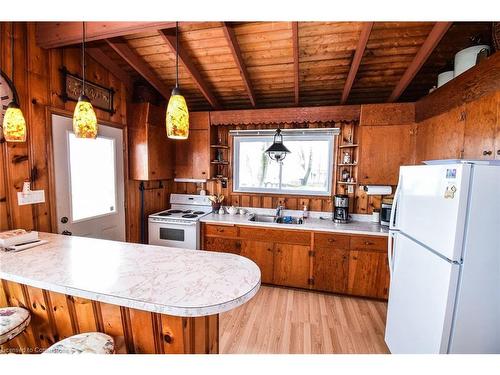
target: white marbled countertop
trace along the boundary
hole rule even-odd
[[[201,218],[201,222],[215,224],[243,225],[281,229],[288,229],[318,231],[340,233],[365,235],[388,236],[388,227],[369,221],[370,215],[352,215],[354,220],[345,224],[334,223],[331,219],[327,220],[320,219],[321,213],[315,213],[311,212],[309,218],[305,219],[304,224],[282,224],[266,222],[257,222],[249,221],[249,216],[237,214],[234,215],[226,214],[221,215],[217,214],[210,214]],[[258,209],[249,209],[253,212],[261,214],[274,214],[274,210]],[[288,215],[299,216],[300,211],[285,211],[283,215]]]
[[[16,253],[0,251],[0,278],[60,293],[142,310],[177,316],[189,317],[211,315],[230,310],[245,303],[255,295],[260,286],[260,269],[256,264],[247,258],[232,254],[164,247],[44,233],[40,233],[40,238],[50,241],[49,243]]]

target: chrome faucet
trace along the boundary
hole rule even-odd
[[[275,219],[275,221],[279,221],[277,220],[282,217],[282,213],[284,209],[284,206],[280,205],[279,204],[276,210]]]

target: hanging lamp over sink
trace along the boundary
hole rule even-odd
[[[173,139],[187,139],[189,134],[189,113],[185,99],[181,94],[178,81],[178,63],[179,51],[178,22],[176,22],[176,85],[172,92],[167,108],[166,117],[166,125],[167,137]]]
[[[283,137],[281,133],[281,131],[278,127],[274,136],[273,143],[269,148],[265,151],[269,158],[273,160],[281,163],[285,158],[288,153],[290,153],[290,151],[284,146],[283,141]]]
[[[96,115],[90,100],[85,94],[85,49],[86,27],[85,22],[83,22],[82,37],[82,87],[81,94],[76,105],[73,116],[73,129],[74,133],[77,138],[85,138],[96,139],[98,132],[98,127]]]

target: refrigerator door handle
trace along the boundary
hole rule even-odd
[[[395,221],[396,219],[396,214],[398,202],[400,196],[402,181],[402,174],[400,174],[399,181],[399,182],[396,189],[393,202],[393,206],[391,212],[389,226],[389,230],[393,230],[397,229]]]
[[[393,232],[389,232],[388,245],[388,260],[389,274],[391,279],[393,274],[394,268],[394,250],[393,241],[395,241],[396,235],[397,234]]]

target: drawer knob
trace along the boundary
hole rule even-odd
[[[328,242],[331,243],[335,242],[335,239],[328,239]]]
[[[220,228],[217,228],[217,231],[220,232],[224,232],[224,229]]]
[[[490,150],[484,150],[483,153],[484,156],[488,155],[492,155],[492,151]]]
[[[373,245],[373,243],[368,241],[364,241],[366,242],[363,244],[368,245]]]
[[[500,155],[500,149],[497,150],[497,155]]]

